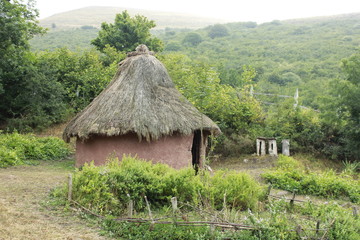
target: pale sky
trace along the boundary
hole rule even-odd
[[[36,5],[40,12],[40,18],[44,18],[54,14],[89,6],[110,6],[128,8],[134,8],[150,10],[156,10],[174,12],[188,13],[196,15],[221,19],[232,21],[254,21],[259,23],[264,22],[268,22],[274,20],[278,20],[334,15],[348,13],[360,13],[360,0],[236,0],[219,0],[215,1],[207,0],[179,0],[175,1],[167,0],[130,0],[126,1],[116,0],[38,0]]]

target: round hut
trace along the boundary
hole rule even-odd
[[[76,167],[82,166],[84,163],[94,161],[95,166],[104,164],[109,155],[114,154],[120,159],[125,154],[157,162],[165,163],[175,168],[180,168],[192,165],[202,166],[207,142],[207,137],[211,134],[219,134],[220,130],[214,122],[195,108],[175,87],[165,67],[145,45],[139,45],[134,52],[129,53],[127,58],[119,64],[118,72],[109,84],[88,106],[69,122],[63,133],[64,140],[68,142],[72,136],[76,138]]]

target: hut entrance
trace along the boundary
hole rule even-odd
[[[192,147],[191,151],[192,153],[192,163],[195,169],[199,169],[198,168],[200,164],[200,158],[201,140],[201,132],[200,130],[196,130],[195,132],[194,130],[194,135]]]

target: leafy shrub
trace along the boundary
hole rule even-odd
[[[70,154],[70,150],[68,146],[65,142],[58,138],[52,137],[46,137],[42,138],[31,135],[23,135],[16,133],[11,134],[0,134],[0,167],[5,167],[24,164],[27,160],[54,160],[63,158]]]
[[[316,172],[310,173],[306,173],[293,158],[289,157],[280,156],[277,169],[268,171],[262,175],[267,182],[271,183],[274,187],[290,191],[295,191],[300,194],[308,194],[326,197],[338,198],[341,197],[349,197],[352,202],[356,203],[360,203],[360,185],[358,180],[355,180],[344,174],[338,175],[332,170],[321,173]]]
[[[9,149],[3,146],[0,146],[0,166],[1,168],[9,166],[19,165],[23,163],[21,159],[17,154],[15,150]]]
[[[207,207],[212,207],[221,208],[223,205],[224,194],[226,193],[226,205],[231,208],[241,209],[256,208],[256,203],[262,195],[263,189],[248,174],[231,172],[229,173],[219,172],[213,176],[206,172],[202,172],[198,175],[190,168],[175,170],[164,164],[152,164],[151,162],[140,160],[130,157],[124,156],[121,162],[117,159],[112,159],[104,166],[97,167],[92,164],[86,164],[81,171],[77,171],[74,177],[73,186],[74,192],[73,199],[82,205],[101,213],[116,214],[120,214],[124,212],[130,199],[134,201],[134,206],[137,211],[141,211],[145,209],[146,205],[144,198],[145,195],[153,208],[160,208],[170,203],[170,198],[176,196],[179,202],[187,203],[195,205],[201,204]]]
[[[224,194],[226,199],[227,207],[245,210],[249,208],[255,209],[258,201],[263,195],[263,190],[261,186],[256,182],[247,174],[242,172],[238,173],[234,171],[227,172],[223,171],[217,171],[213,177],[211,178],[211,182],[213,187],[214,199],[214,207],[217,209],[221,209],[223,205]]]
[[[295,160],[294,158],[287,156],[283,155],[279,155],[279,156],[277,160],[277,168],[286,170],[295,169],[299,169],[300,167],[300,163]]]

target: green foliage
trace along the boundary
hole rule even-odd
[[[165,51],[180,51],[182,49],[182,45],[176,42],[172,42],[168,43],[165,47]]]
[[[197,33],[188,33],[184,38],[183,40],[183,44],[192,46],[196,46],[202,42],[202,37]]]
[[[219,228],[212,229],[208,226],[184,226],[173,224],[161,224],[141,223],[121,222],[114,220],[114,217],[108,217],[102,222],[102,226],[106,233],[112,237],[131,239],[248,239],[272,239],[295,240],[306,236],[307,238],[316,239],[320,236],[330,239],[342,239],[351,240],[360,238],[360,219],[353,215],[351,208],[344,207],[334,202],[316,205],[310,202],[302,204],[292,205],[284,200],[269,201],[266,205],[266,211],[254,212],[250,211],[246,212],[235,212],[243,217],[238,217],[234,222],[240,222],[251,229],[247,230],[243,229],[238,231],[226,230]],[[316,230],[318,220],[320,224],[318,233]],[[302,229],[297,232],[296,229]]]
[[[63,158],[70,154],[70,150],[67,144],[60,139],[53,137],[46,137],[40,138],[33,135],[22,135],[17,133],[9,134],[0,134],[0,167],[5,167],[24,164],[30,160],[55,160]]]
[[[271,183],[274,187],[290,191],[294,191],[299,194],[307,194],[332,198],[347,197],[354,203],[360,203],[360,185],[358,180],[355,180],[351,177],[345,174],[338,175],[333,171],[328,171],[321,173],[316,172],[308,173],[299,167],[296,161],[289,157],[280,156],[277,169],[268,171],[262,175],[267,182]]]
[[[348,58],[343,60],[342,63],[343,70],[345,73],[345,79],[339,80],[333,90],[336,97],[335,99],[337,106],[336,112],[332,114],[334,118],[338,118],[345,122],[344,127],[342,130],[346,138],[344,146],[347,150],[351,152],[352,156],[356,159],[360,160],[360,130],[360,109],[359,105],[360,97],[359,90],[360,92],[360,51]]]
[[[25,50],[29,47],[28,42],[33,36],[39,33],[43,33],[45,31],[37,25],[37,21],[38,13],[34,8],[34,1],[30,1],[26,4],[21,1],[16,0],[11,2],[6,0],[0,0],[0,9],[2,13],[0,20],[0,24],[2,27],[2,31],[0,32],[1,52],[1,57],[4,58],[3,53],[10,51],[20,51]]]
[[[213,235],[208,227],[198,226],[200,227],[177,226],[173,225],[157,224],[150,232],[149,230],[151,227],[149,223],[141,224],[137,224],[125,222],[121,222],[119,223],[110,219],[106,219],[103,224],[104,229],[108,232],[110,236],[122,239],[152,239],[157,240],[164,239],[162,240],[174,239],[179,240],[177,239],[190,240],[210,239]]]
[[[294,102],[291,98],[291,101],[285,101],[282,103],[270,107],[267,113],[265,124],[262,135],[267,136],[273,136],[278,138],[278,140],[285,139],[291,139],[291,148],[293,152],[300,151],[307,151],[315,152],[320,151],[323,145],[321,143],[323,139],[322,125],[318,113],[310,109],[305,109],[294,106]]]
[[[289,170],[297,169],[301,168],[301,164],[293,158],[288,156],[283,155],[279,155],[277,161],[277,168],[279,169],[286,170],[284,171]]]
[[[91,42],[98,50],[103,51],[107,44],[115,48],[119,51],[126,52],[134,51],[137,46],[141,44],[146,44],[150,50],[157,51],[162,51],[162,43],[158,38],[152,37],[151,38],[150,29],[156,27],[155,22],[151,20],[149,21],[146,17],[138,15],[132,18],[126,10],[121,13],[116,15],[114,24],[102,23],[101,28],[98,34],[98,37]]]
[[[343,161],[344,169],[343,168],[343,173],[350,175],[355,175],[360,172],[360,162],[353,162],[347,161]]]
[[[208,36],[213,39],[216,38],[224,37],[229,35],[229,32],[226,26],[225,25],[217,24],[210,27],[209,28]]]
[[[51,69],[48,76],[54,78],[58,84],[62,86],[64,90],[64,100],[70,107],[76,111],[81,110],[91,102],[107,85],[115,74],[117,69],[117,63],[124,58],[123,54],[117,52],[112,48],[108,46],[104,49],[104,54],[102,55],[95,51],[91,50],[80,53],[72,52],[66,48],[58,49],[53,52],[42,52],[37,54],[38,62],[48,67],[46,69]]]
[[[305,236],[307,238],[316,239],[320,236],[326,237],[326,239],[357,239],[360,237],[360,233],[359,229],[360,219],[352,214],[352,208],[343,207],[336,203],[329,203],[316,205],[310,202],[302,204],[292,205],[284,200],[272,201],[267,204],[267,212],[257,213],[249,212],[244,223],[257,227],[257,229],[252,231],[249,235],[257,238],[254,239],[299,239]],[[314,228],[319,220],[321,230],[317,233]],[[297,232],[295,231],[301,227],[302,231]]]
[[[219,124],[221,129],[232,129],[240,133],[248,133],[253,130],[252,126],[261,122],[262,112],[259,104],[256,100],[240,90],[220,83],[219,75],[212,66],[203,62],[193,61],[181,54],[166,54],[161,59],[166,66],[172,79],[181,93],[201,111]],[[249,74],[244,74],[244,84],[244,89],[250,81],[253,75]]]
[[[223,134],[217,137],[217,141],[214,152],[222,154],[223,157],[234,156],[232,157],[237,157],[242,154],[253,154],[255,151],[255,141],[248,135],[242,135],[235,133],[230,129],[231,130],[223,130]]]
[[[57,109],[53,110],[54,105],[45,106],[40,104],[44,101],[44,92],[58,89],[56,85],[53,87],[51,82],[47,83],[43,83],[45,76],[37,71],[32,54],[30,53],[28,41],[35,35],[45,31],[37,25],[38,12],[33,7],[34,1],[29,1],[27,5],[21,1],[12,1],[0,0],[0,11],[2,15],[0,19],[1,30],[0,35],[0,96],[1,100],[0,105],[0,122],[4,122],[9,118],[16,118],[23,117],[27,118],[36,114],[48,111],[54,116]],[[58,98],[55,94],[54,98]]]
[[[233,172],[227,173],[223,172],[219,172],[212,176],[205,172],[196,175],[192,168],[177,170],[171,168],[163,164],[157,164],[124,156],[121,162],[116,159],[111,160],[105,166],[97,167],[91,164],[85,166],[75,174],[73,184],[74,193],[72,198],[82,205],[100,213],[119,215],[125,211],[128,201],[133,200],[136,211],[140,211],[144,210],[146,206],[144,196],[146,196],[153,209],[159,209],[170,202],[171,197],[177,196],[179,202],[188,203],[196,206],[200,204],[210,207],[222,208],[224,201],[224,194],[226,194],[226,204],[228,208],[245,209],[250,208],[255,209],[257,206],[257,202],[263,195],[263,188],[248,175],[244,173],[237,173]]]
[[[214,175],[211,180],[213,187],[212,192],[214,196],[214,208],[220,210],[224,205],[224,196],[225,196],[227,207],[237,209],[243,210],[250,209],[256,209],[258,200],[262,198],[264,193],[263,188],[257,183],[246,173],[231,171],[217,171]]]

